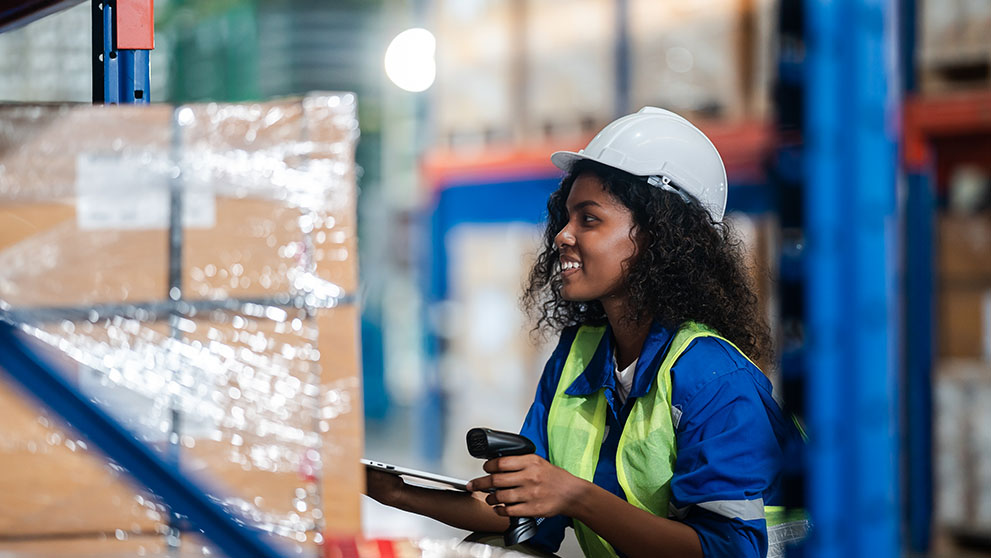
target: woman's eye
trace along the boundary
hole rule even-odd
[[[582,222],[585,223],[591,223],[597,220],[597,218],[589,214],[584,214],[581,218]]]

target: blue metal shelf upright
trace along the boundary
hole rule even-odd
[[[806,58],[804,107],[805,191],[805,271],[806,297],[805,361],[806,414],[809,436],[807,467],[807,504],[814,526],[805,553],[818,557],[895,557],[901,553],[899,398],[901,287],[898,278],[901,216],[897,201],[898,143],[901,116],[897,42],[897,4],[889,0],[844,0],[829,2],[805,1]]]

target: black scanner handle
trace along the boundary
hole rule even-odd
[[[466,441],[469,453],[476,458],[488,460],[499,457],[530,454],[535,452],[535,446],[530,440],[523,436],[517,434],[485,428],[473,428],[466,434]],[[507,547],[527,541],[537,533],[537,521],[531,517],[510,517],[510,526],[504,534],[504,542]]]

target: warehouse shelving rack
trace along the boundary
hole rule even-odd
[[[28,308],[6,309],[0,312],[0,367],[24,389],[61,418],[108,457],[123,467],[134,479],[160,497],[170,510],[170,527],[174,534],[197,529],[226,556],[280,557],[289,555],[271,535],[252,526],[250,522],[218,503],[199,482],[186,476],[178,466],[178,436],[174,436],[166,456],[147,445],[69,382],[18,331],[18,325],[61,320],[84,320],[93,315],[133,317],[139,313],[144,320],[170,320],[173,338],[182,334],[175,326],[176,317],[219,311],[235,311],[247,304],[308,309],[353,303],[351,295],[319,300],[295,293],[254,300],[185,300],[182,294],[182,191],[179,178],[170,193],[168,291],[160,301],[63,308]],[[149,104],[150,63],[148,53],[154,46],[154,18],[151,0],[91,0],[93,29],[93,102],[105,104]],[[0,2],[0,31],[15,29],[39,18],[80,3],[79,1],[36,0],[28,2]],[[173,433],[178,433],[178,415],[173,411]]]
[[[912,495],[913,505],[907,510],[910,528],[909,542],[913,551],[924,552],[930,548],[932,512],[935,501],[933,493],[932,376],[936,353],[934,345],[938,323],[935,310],[936,278],[933,271],[939,256],[936,247],[936,218],[942,192],[941,187],[946,180],[943,161],[947,154],[940,147],[941,143],[956,140],[952,146],[954,159],[988,164],[991,147],[991,91],[981,90],[963,91],[932,96],[919,94],[909,87],[904,109],[904,141],[902,156],[906,182],[906,209],[905,252],[906,282],[905,311],[906,405],[909,411],[904,414],[908,433],[906,437],[907,467],[906,491]]]

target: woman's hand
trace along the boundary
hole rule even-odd
[[[367,483],[366,494],[373,499],[383,504],[396,507],[406,486],[401,477],[366,467],[366,481]]]
[[[495,512],[502,516],[549,517],[561,514],[571,516],[574,506],[581,501],[582,495],[591,484],[533,454],[504,457],[486,461],[483,468],[489,475],[472,480],[467,487],[472,491],[492,491],[486,498],[487,503],[496,507]]]

